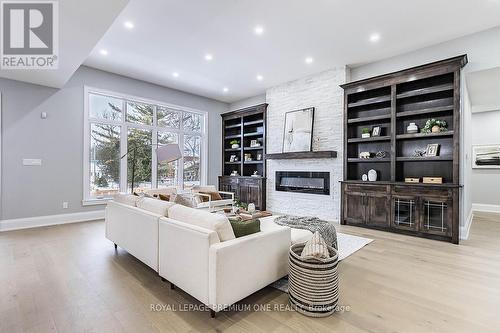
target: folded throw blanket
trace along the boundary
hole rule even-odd
[[[287,215],[279,216],[273,220],[279,225],[286,226],[292,228],[305,229],[310,231],[314,234],[317,230],[324,239],[327,244],[338,250],[337,243],[337,236],[335,226],[330,222],[320,219],[316,217],[303,217]]]

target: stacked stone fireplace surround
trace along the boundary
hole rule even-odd
[[[343,90],[338,86],[347,80],[347,68],[340,68],[330,70],[273,87],[266,91],[267,113],[267,153],[282,153],[285,112],[306,108],[314,107],[313,142],[313,151],[334,150],[338,152],[337,158],[321,159],[297,159],[267,160],[266,182],[267,209],[274,212],[286,214],[314,216],[331,221],[340,221],[340,181],[343,176]],[[318,171],[330,173],[330,195],[311,194],[275,191],[275,177],[276,171]]]

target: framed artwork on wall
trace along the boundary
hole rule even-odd
[[[297,152],[312,151],[312,139],[314,116],[314,108],[307,108],[302,110],[290,111],[285,114],[284,134],[283,141],[283,152]]]
[[[484,169],[500,168],[500,144],[494,144],[490,145],[472,145],[472,167],[475,168],[486,168]]]

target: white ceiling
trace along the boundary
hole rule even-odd
[[[114,0],[110,1],[94,0],[65,0],[59,2],[59,65],[57,70],[0,70],[0,77],[53,87],[60,88],[65,84],[87,57],[98,41],[107,30],[116,17],[129,1],[127,0]]]
[[[472,112],[496,111],[500,109],[500,67],[478,71],[467,74],[467,88],[472,106]]]
[[[410,51],[500,25],[500,0],[421,0],[417,1],[399,0],[314,0],[132,0],[102,39],[86,61],[86,65],[227,102],[231,102],[262,93],[268,87],[337,66],[370,62]],[[375,31],[382,37],[378,43],[372,44],[368,38]],[[266,29],[261,36],[255,35],[253,29],[258,23]],[[123,23],[129,19],[136,27],[131,30],[125,29]],[[213,62],[204,61],[204,54],[210,52],[214,57]],[[315,59],[311,65],[306,65],[304,60],[308,55]],[[100,49],[108,49],[108,56],[99,55]],[[258,73],[264,77],[263,82],[255,80]],[[178,79],[172,76],[173,71],[179,73]],[[230,90],[225,94],[222,87],[226,87]]]

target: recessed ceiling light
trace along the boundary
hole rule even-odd
[[[179,77],[179,73],[178,72],[174,72],[173,71],[172,76],[176,78]]]
[[[263,80],[263,76],[261,75],[257,75],[256,78],[258,81],[262,81]]]
[[[264,30],[263,26],[259,25],[257,25],[254,29],[255,34],[258,35],[262,35],[264,31]]]
[[[131,29],[133,29],[135,27],[133,22],[129,21],[125,21],[127,22],[124,22],[124,27],[130,30]]]
[[[223,90],[224,93],[228,92],[229,89],[226,87],[224,87]]]
[[[105,56],[108,55],[108,51],[105,49],[101,49],[99,52],[100,54]]]
[[[381,37],[380,34],[376,33],[374,33],[370,35],[370,40],[373,44],[374,43],[379,41]]]
[[[305,63],[308,64],[310,64],[314,62],[314,59],[311,57],[306,57],[305,59]]]
[[[206,54],[204,58],[205,58],[206,61],[210,61],[213,60],[213,55],[211,54]]]

